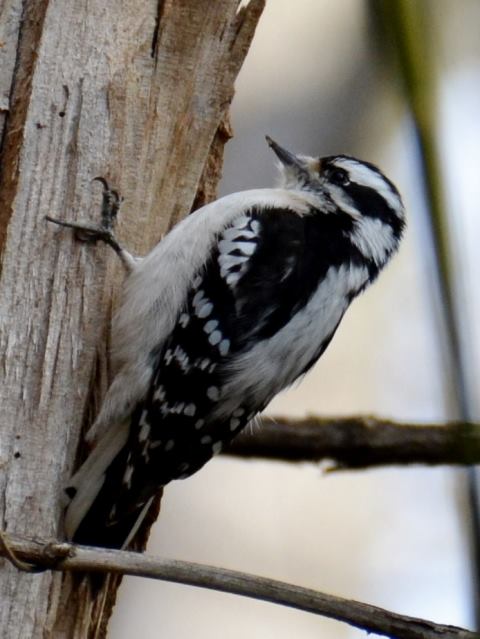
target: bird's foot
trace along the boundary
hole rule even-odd
[[[68,222],[54,218],[50,216],[46,216],[46,220],[61,226],[74,229],[76,238],[81,241],[94,243],[101,241],[107,244],[115,250],[128,270],[132,269],[138,260],[129,254],[117,241],[113,232],[113,228],[121,203],[121,198],[116,190],[110,188],[107,181],[102,177],[96,177],[93,181],[99,181],[103,186],[103,192],[101,210],[101,224],[97,225],[86,222],[79,223],[75,222]]]

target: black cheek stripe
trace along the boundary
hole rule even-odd
[[[364,216],[378,219],[387,225],[391,227],[395,238],[400,238],[404,229],[405,223],[390,206],[386,200],[375,190],[365,186],[353,182],[343,188],[352,200],[356,209]]]

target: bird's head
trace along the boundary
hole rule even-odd
[[[290,190],[305,191],[318,197],[319,207],[323,213],[348,215],[353,225],[348,232],[353,243],[357,245],[366,258],[372,259],[379,264],[385,262],[388,257],[397,247],[405,226],[405,211],[400,194],[392,182],[373,164],[345,155],[330,156],[319,158],[292,154],[267,136],[267,142],[280,160],[281,186]]]

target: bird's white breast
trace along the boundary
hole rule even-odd
[[[326,275],[305,307],[296,313],[286,325],[273,336],[257,343],[247,352],[234,359],[231,364],[231,377],[222,391],[223,402],[219,408],[226,416],[241,399],[236,395],[251,396],[260,404],[271,399],[274,395],[290,385],[303,373],[322,345],[336,328],[349,304],[351,294],[357,294],[369,279],[368,270],[364,267],[344,264],[339,267],[330,267]],[[263,396],[267,392],[269,397]]]

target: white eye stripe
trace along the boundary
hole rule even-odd
[[[398,215],[403,217],[403,207],[399,195],[393,190],[391,185],[378,173],[367,166],[354,160],[340,158],[335,161],[334,165],[347,171],[350,181],[359,185],[370,188],[378,193],[387,203],[392,210]]]
[[[352,218],[356,219],[360,219],[362,216],[361,211],[353,206],[353,202],[350,197],[346,195],[342,188],[331,184],[329,184],[327,188],[328,188],[328,192],[332,200],[336,207],[337,208],[333,210],[341,210],[344,212],[349,214]]]

